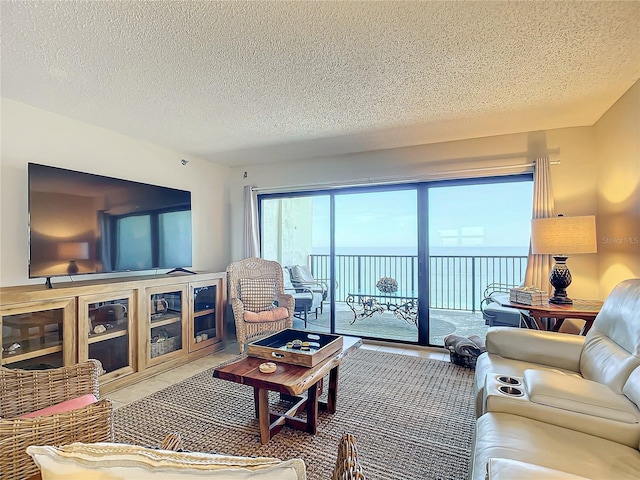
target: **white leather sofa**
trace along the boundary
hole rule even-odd
[[[621,282],[608,297],[592,328],[586,337],[557,333],[498,327],[490,329],[487,335],[487,352],[478,358],[475,377],[476,409],[477,422],[471,473],[472,479],[497,478],[574,478],[611,479],[640,479],[640,294],[640,278]]]

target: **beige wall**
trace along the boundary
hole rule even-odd
[[[640,276],[640,247],[634,242],[640,235],[640,87],[637,82],[593,127],[570,128],[483,138],[264,165],[256,165],[229,169],[6,99],[2,99],[2,152],[0,174],[0,279],[2,285],[27,284],[27,214],[26,165],[29,161],[191,190],[194,204],[194,269],[222,271],[229,261],[241,258],[242,224],[242,185],[249,184],[264,188],[282,187],[295,192],[299,185],[334,183],[366,184],[384,179],[438,178],[448,171],[489,167],[492,174],[520,173],[523,169],[503,169],[505,165],[530,162],[542,152],[551,152],[551,158],[562,163],[550,167],[557,212],[572,215],[597,214],[600,253],[593,255],[575,255],[568,260],[574,280],[568,293],[575,298],[604,298],[621,279]],[[181,157],[190,160],[185,168],[180,163]],[[458,176],[477,176],[477,172],[472,171]]]
[[[619,281],[633,277],[640,277],[640,80],[617,102],[602,117],[595,125],[595,133],[597,148],[598,169],[597,204],[598,209],[597,226],[599,239],[598,250],[600,289],[601,294],[606,295]]]
[[[421,178],[438,177],[446,171],[489,167],[490,174],[511,173],[521,173],[523,169],[500,169],[506,165],[523,164],[530,162],[543,151],[553,152],[550,158],[560,160],[560,164],[551,166],[553,188],[555,193],[557,213],[568,215],[581,215],[596,214],[597,206],[596,189],[597,179],[596,158],[592,127],[582,127],[483,138],[410,147],[293,162],[231,168],[231,217],[232,259],[237,259],[241,256],[240,242],[242,231],[242,185],[249,184],[262,188],[283,187],[295,190],[297,185],[332,182],[362,184],[388,178]],[[578,298],[599,298],[598,267],[597,255],[583,255],[570,258],[568,262],[575,281],[569,288],[569,295]],[[453,176],[478,176],[479,172],[473,171],[466,173],[457,173]],[[499,216],[499,208],[491,213]],[[247,178],[242,178],[246,170]]]
[[[0,101],[2,117],[0,171],[0,285],[5,286],[42,283],[41,279],[28,280],[27,187],[27,163],[32,162],[192,191],[193,253],[193,269],[207,271],[224,271],[229,259],[229,237],[227,230],[229,219],[227,178],[229,174],[228,168],[118,134],[114,132],[54,114],[4,98]],[[188,159],[188,164],[183,166],[180,159]],[[61,277],[60,281],[67,281],[68,277]]]

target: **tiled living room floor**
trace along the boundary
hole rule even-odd
[[[129,403],[158,391],[184,379],[194,375],[235,357],[238,351],[237,344],[231,343],[222,351],[193,361],[127,387],[103,395],[103,397],[111,399],[116,409]],[[376,342],[366,342],[361,348],[422,357],[449,362],[449,353],[442,349],[380,343]]]

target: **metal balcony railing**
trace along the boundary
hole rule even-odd
[[[495,283],[520,285],[525,275],[527,256],[429,256],[429,308],[474,311],[479,310],[482,295],[488,284]],[[378,279],[385,276],[396,279],[400,292],[418,294],[418,257],[406,255],[335,255],[335,271],[336,301],[344,301],[348,293],[359,292],[375,293]],[[329,255],[312,255],[310,257],[312,273],[316,279],[329,280]]]

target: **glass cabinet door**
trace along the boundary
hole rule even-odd
[[[134,330],[132,326],[133,312],[135,308],[132,291],[79,297],[78,315],[79,357],[81,361],[88,359],[95,359],[101,362],[104,372],[101,378],[101,383],[133,372],[135,365],[135,346]]]
[[[65,299],[40,303],[32,303],[0,308],[0,328],[2,336],[1,364],[8,368],[31,369],[43,369],[56,368],[66,365],[72,365],[75,361],[74,323],[75,311],[75,299]]]
[[[211,281],[198,282],[192,283],[190,287],[190,296],[192,311],[189,340],[189,351],[194,351],[216,343],[222,341],[222,310],[220,290],[221,288],[221,280],[209,280]]]
[[[169,357],[176,356],[186,353],[187,325],[186,319],[188,314],[188,310],[186,301],[187,295],[187,286],[174,286],[155,287],[146,289],[148,323],[146,323],[147,349],[148,354],[144,361],[150,365],[165,361]]]

